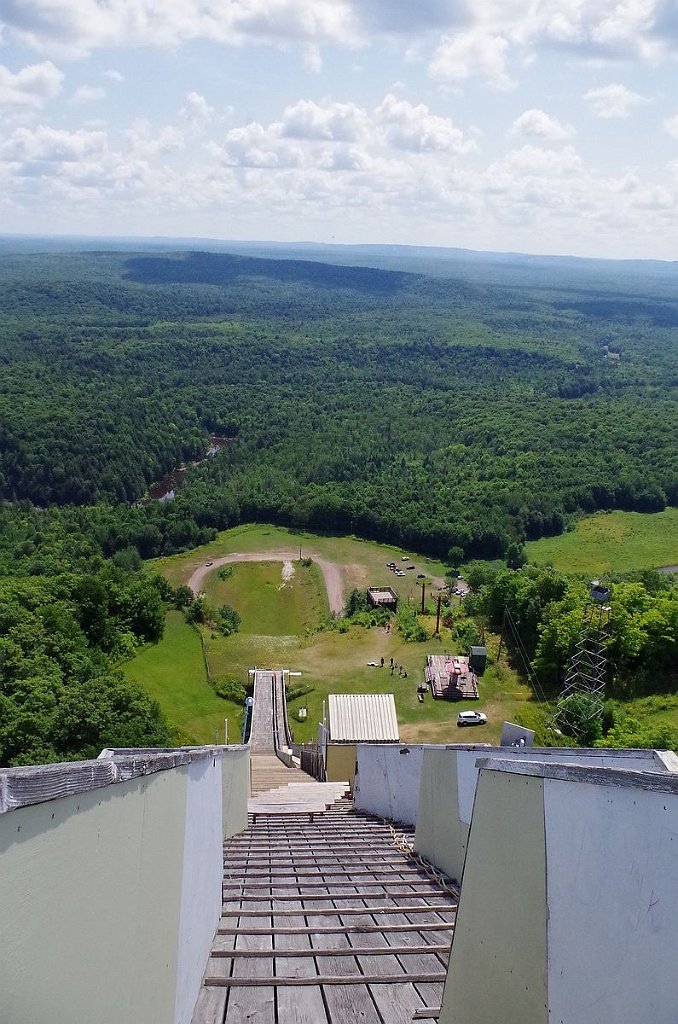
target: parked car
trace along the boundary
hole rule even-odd
[[[400,569],[396,569],[395,571],[395,575],[401,577],[405,576],[406,575],[404,571]]]
[[[413,570],[415,569],[415,565],[411,564],[406,566],[406,570]]]
[[[457,725],[458,727],[462,727],[479,725],[483,725],[487,723],[487,717],[484,713],[470,710],[468,711],[463,711],[458,714]]]
[[[206,567],[210,567],[214,564],[213,563],[212,561],[208,561],[205,563]]]

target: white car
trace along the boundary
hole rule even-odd
[[[479,725],[483,725],[487,723],[487,717],[484,713],[470,710],[468,711],[463,711],[458,714],[457,725],[458,727],[462,727]]]
[[[205,564],[206,567],[211,567],[213,564],[213,562],[211,561],[207,561]]]

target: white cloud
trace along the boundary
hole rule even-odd
[[[375,112],[386,142],[395,148],[413,152],[433,151],[466,153],[476,148],[476,141],[465,139],[463,132],[455,126],[450,119],[431,114],[427,106],[423,104],[414,105],[389,93],[384,99]]]
[[[179,111],[179,120],[184,123],[195,129],[201,129],[212,120],[214,113],[214,109],[208,102],[205,97],[195,91],[191,91],[185,97],[184,104]]]
[[[572,137],[575,133],[574,127],[568,124],[564,124],[539,108],[533,108],[523,112],[512,124],[509,135],[516,136],[536,137],[552,141],[563,141]]]
[[[104,72],[104,77],[112,81],[119,83],[124,81],[124,76],[118,71],[114,69],[109,69]]]
[[[249,38],[272,42],[296,40],[304,41],[328,39],[354,46],[359,40],[358,21],[348,0],[241,0],[225,4],[220,0],[166,0],[160,5],[157,0],[62,0],[3,0],[3,20],[8,29],[24,43],[37,49],[75,57],[85,55],[97,48],[143,44],[167,48],[176,47],[195,39],[209,39],[215,42],[238,45]]]
[[[592,111],[596,117],[603,119],[627,118],[640,106],[648,102],[648,99],[639,94],[632,91],[622,84],[618,83],[612,83],[606,86],[590,89],[584,96]]]
[[[366,113],[363,109],[352,103],[333,103],[321,104],[308,100],[300,100],[295,104],[286,108],[283,113],[282,124],[282,133],[286,138],[351,142],[360,139],[365,133],[367,121]]]
[[[663,120],[662,125],[664,131],[673,138],[678,139],[678,114],[677,114]]]
[[[301,164],[300,150],[281,140],[281,124],[276,124],[266,127],[257,122],[251,122],[244,126],[235,128],[227,133],[223,149],[223,154],[227,164],[233,166],[264,168],[294,167]]]
[[[3,144],[0,151],[4,159],[18,163],[33,163],[37,162],[58,163],[79,161],[97,155],[101,155],[106,145],[106,136],[104,132],[79,129],[72,132],[43,125],[36,128],[18,127]]]
[[[479,31],[469,31],[453,36],[444,36],[432,59],[429,70],[432,77],[439,81],[456,85],[461,84],[476,75],[485,79],[490,84],[501,89],[509,88],[514,84],[506,71],[509,44],[507,40],[501,36]]]
[[[105,90],[101,87],[88,85],[84,84],[76,89],[72,97],[72,102],[76,104],[86,104],[98,102],[104,98],[106,94]]]
[[[7,67],[0,65],[0,107],[39,109],[60,94],[64,75],[52,62],[47,61],[40,64],[28,65],[16,73],[12,73]]]
[[[678,31],[673,0],[482,0],[476,3],[465,0],[325,0],[162,0],[3,0],[3,21],[9,34],[41,51],[79,57],[98,48],[135,45],[175,48],[198,38],[234,46],[253,40],[274,43],[295,41],[311,47],[304,56],[312,71],[319,67],[318,45],[326,41],[352,47],[372,44],[377,38],[396,39],[411,51],[435,34],[443,41],[434,59],[434,76],[459,82],[478,72],[506,85],[504,65],[508,50],[560,46],[586,54],[613,57],[636,56],[644,60],[656,60],[678,49]]]
[[[311,44],[307,44],[304,49],[304,65],[307,70],[313,74],[319,74],[323,67],[322,55],[318,46]]]

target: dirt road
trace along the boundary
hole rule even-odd
[[[257,561],[289,561],[293,562],[298,559],[298,551],[290,550],[276,550],[259,552],[234,553],[212,559],[211,566],[203,565],[196,569],[189,579],[187,584],[196,595],[202,591],[204,579],[206,575],[223,565],[236,562]],[[320,568],[323,575],[328,597],[329,606],[332,613],[340,614],[344,607],[342,575],[340,566],[322,559],[313,552],[307,552],[305,557],[310,557]]]

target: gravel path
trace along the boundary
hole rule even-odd
[[[203,589],[203,583],[207,574],[224,565],[235,562],[258,561],[270,561],[293,562],[298,559],[298,552],[287,550],[276,550],[260,552],[234,553],[212,559],[211,566],[203,565],[195,570],[189,579],[187,584],[197,596]],[[316,554],[312,552],[307,552],[305,557],[310,557],[319,567],[322,571],[327,592],[330,610],[332,613],[341,614],[344,605],[342,575],[340,566],[334,563],[323,560]]]

